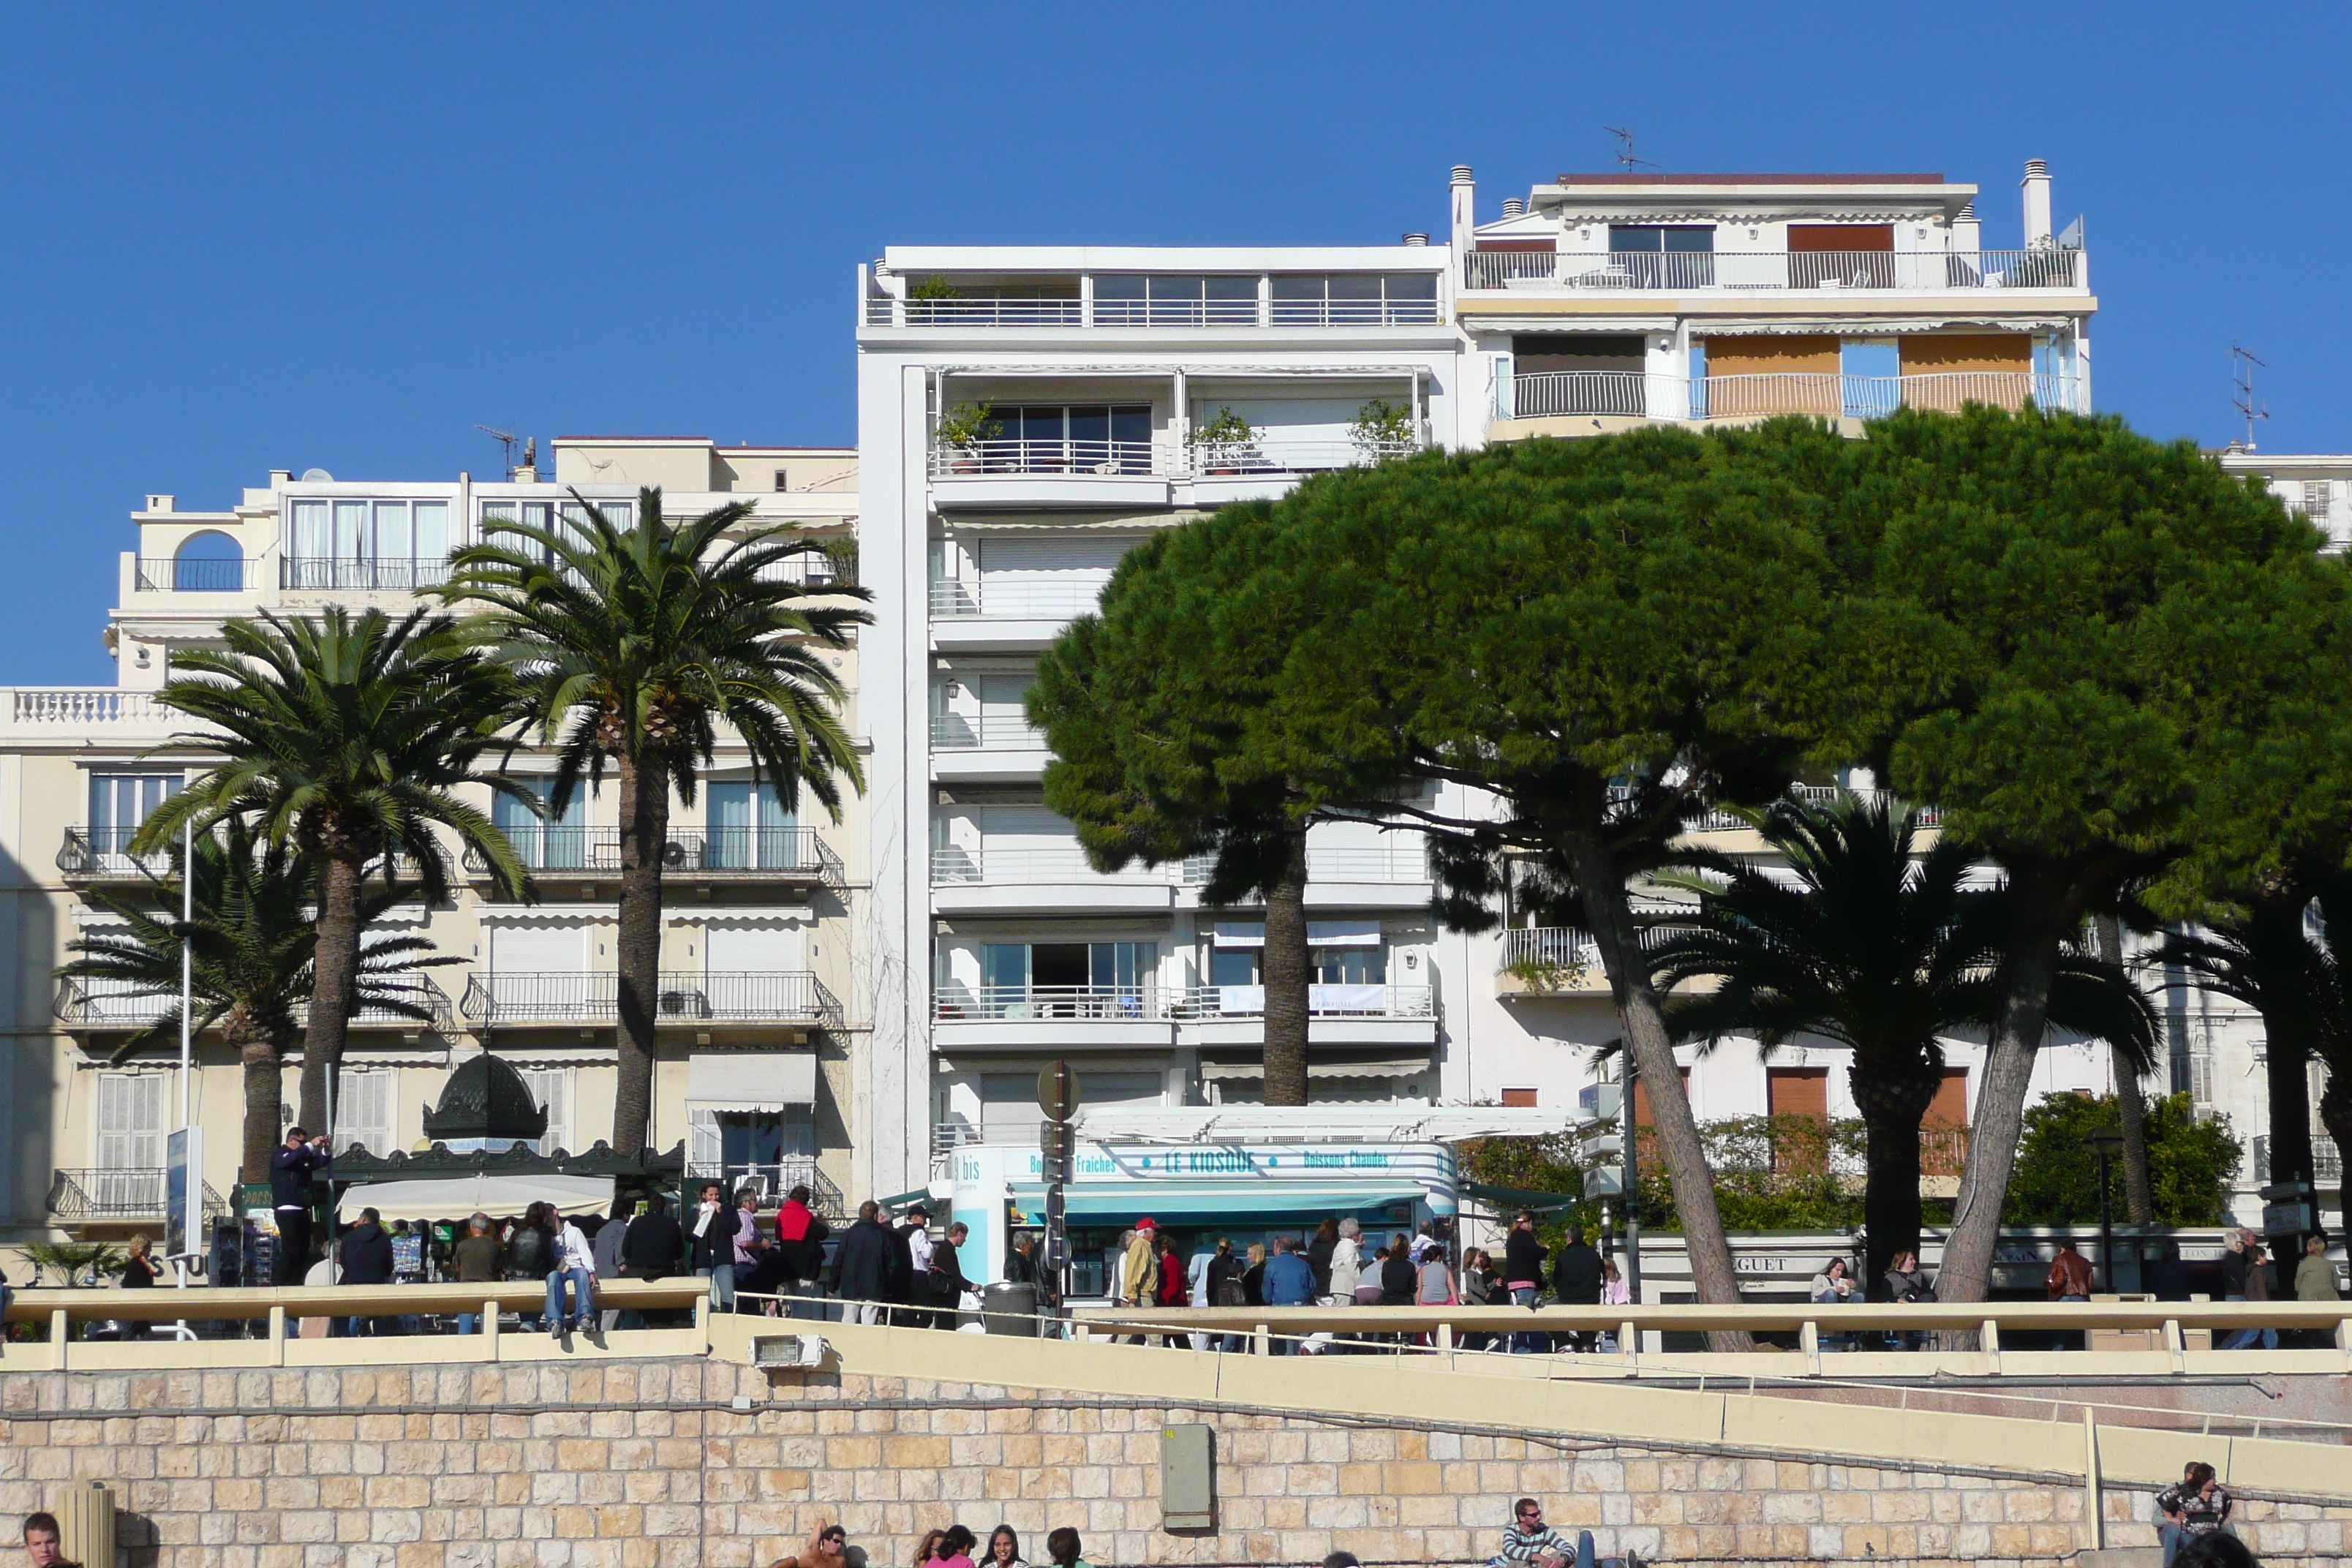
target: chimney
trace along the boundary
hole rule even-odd
[[[1981,249],[1980,226],[1971,199],[1966,202],[1953,219],[1950,250],[1965,254],[1974,254]]]
[[[1514,197],[1507,199],[1503,204],[1502,212],[1505,219],[1525,216],[1526,208],[1525,199]]]
[[[2021,182],[2023,216],[2023,243],[2028,249],[2047,248],[2053,244],[2051,184],[2046,162],[2039,158],[2027,160]]]
[[[1402,242],[1404,246],[1413,247],[1424,247],[1428,245],[1429,237],[1427,232],[1412,231],[1402,234]]]
[[[1456,257],[1468,254],[1475,221],[1475,182],[1471,166],[1455,164],[1452,170],[1450,185],[1451,205],[1451,244]]]

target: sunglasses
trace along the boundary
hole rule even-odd
[[[838,1544],[845,1542],[845,1532],[838,1530],[824,1532],[820,1539],[826,1542]]]

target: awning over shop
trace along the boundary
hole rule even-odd
[[[1192,1218],[1223,1222],[1253,1215],[1346,1215],[1422,1200],[1426,1194],[1419,1184],[1407,1182],[1340,1185],[1281,1183],[1228,1184],[1138,1184],[1096,1188],[1076,1184],[1066,1189],[1066,1212],[1072,1219],[1130,1220],[1146,1214],[1162,1221]],[[1043,1187],[1014,1184],[1012,1189],[1014,1206],[1028,1215],[1044,1214],[1045,1198]]]
[[[461,1219],[479,1211],[499,1217],[520,1214],[537,1201],[551,1203],[563,1215],[581,1215],[607,1212],[614,1201],[615,1184],[614,1177],[536,1173],[486,1173],[368,1182],[352,1185],[343,1194],[337,1212],[344,1222],[355,1221],[364,1208],[374,1207],[387,1219]]]
[[[687,1100],[693,1108],[713,1111],[780,1112],[789,1106],[815,1103],[815,1056],[809,1050],[695,1051],[690,1054]]]

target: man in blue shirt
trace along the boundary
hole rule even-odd
[[[1275,1307],[1308,1305],[1315,1295],[1315,1280],[1311,1265],[1296,1251],[1297,1242],[1290,1237],[1276,1237],[1273,1243],[1274,1252],[1265,1266],[1261,1289],[1266,1305]],[[1274,1334],[1268,1350],[1275,1354],[1293,1354],[1297,1339]]]

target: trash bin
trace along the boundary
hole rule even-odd
[[[1036,1338],[1040,1331],[1036,1316],[1038,1301],[1036,1289],[1033,1284],[1011,1283],[990,1284],[982,1293],[982,1318],[989,1334]]]

